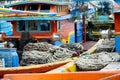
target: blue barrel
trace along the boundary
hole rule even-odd
[[[11,49],[12,61],[12,67],[18,67],[19,65],[19,59],[18,55],[16,51],[16,49],[12,48],[14,49]]]
[[[116,52],[120,53],[120,36],[116,36],[115,38],[115,42],[116,50],[115,48]]]
[[[19,58],[15,48],[0,48],[0,56],[2,56],[4,58],[5,62],[5,67],[18,67],[19,65]]]
[[[83,34],[81,33],[77,35],[77,40],[76,38],[77,42],[79,42],[83,41]]]
[[[75,22],[75,42],[79,42],[83,41],[83,24],[82,20]]]

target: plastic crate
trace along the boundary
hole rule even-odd
[[[16,51],[16,49],[12,48],[0,48],[0,57],[1,55],[4,59],[5,63],[5,67],[18,67],[19,65],[19,59],[18,55]]]

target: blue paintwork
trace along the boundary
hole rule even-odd
[[[58,46],[62,44],[64,44],[60,41],[56,41],[52,44]]]
[[[69,43],[75,43],[75,34],[74,33],[70,35],[70,38]],[[62,44],[64,44],[64,43],[60,41],[56,41],[52,44],[58,46]]]
[[[120,10],[113,10],[113,13],[119,13],[120,11]]]
[[[72,1],[79,2],[83,2],[94,1],[98,1],[96,0],[74,0]]]
[[[86,12],[88,14],[95,13],[97,10],[97,8],[88,8]]]
[[[70,35],[70,42],[68,43],[75,43],[75,34],[74,33]]]
[[[4,44],[2,43],[0,43],[0,48],[4,48]]]
[[[79,42],[83,41],[83,24],[82,20],[75,22],[75,42]]]
[[[83,40],[83,33],[80,33],[77,35],[76,42],[82,42]]]
[[[22,17],[0,17],[0,20],[15,21],[20,20],[62,20],[69,19],[73,16],[69,15],[66,15],[62,16],[58,16],[54,17],[42,16],[36,16]]]
[[[3,57],[5,61],[5,67],[18,67],[19,65],[19,59],[18,55],[16,51],[16,49],[12,48],[0,48],[0,55],[3,56]]]
[[[70,11],[71,16],[73,17],[77,17],[82,16],[82,14],[80,10],[81,9],[74,9]]]
[[[120,7],[120,0],[114,0],[115,1]]]
[[[70,13],[72,16],[73,17],[78,17],[83,15],[84,13],[79,9],[74,9],[70,11]],[[89,14],[94,13],[98,10],[95,8],[89,8],[84,12],[89,15]],[[74,7],[76,6],[72,5],[70,6]]]
[[[12,29],[12,25],[11,22],[1,21],[0,22],[0,32],[2,32],[6,33],[7,36],[9,36],[13,35]]]
[[[110,18],[106,15],[98,15],[98,20],[108,20]]]
[[[120,53],[120,36],[116,36],[115,38],[115,42],[116,50],[115,48],[116,52]]]
[[[29,11],[17,10],[4,8],[0,8],[0,12],[9,13],[9,14],[12,13],[19,13],[24,14],[34,12],[35,15],[36,13],[36,16],[48,16],[53,17],[51,16],[56,16],[58,14],[55,12],[49,12],[45,13],[44,11],[44,13],[40,12]],[[32,15],[31,13],[30,15]]]

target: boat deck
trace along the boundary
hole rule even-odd
[[[98,42],[94,41],[89,41],[82,43],[82,44],[84,48],[84,51],[86,51],[96,44]]]

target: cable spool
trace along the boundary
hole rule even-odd
[[[106,30],[102,30],[101,29],[100,34],[103,39],[109,39],[110,41],[110,37],[111,38],[113,34],[110,28]]]

